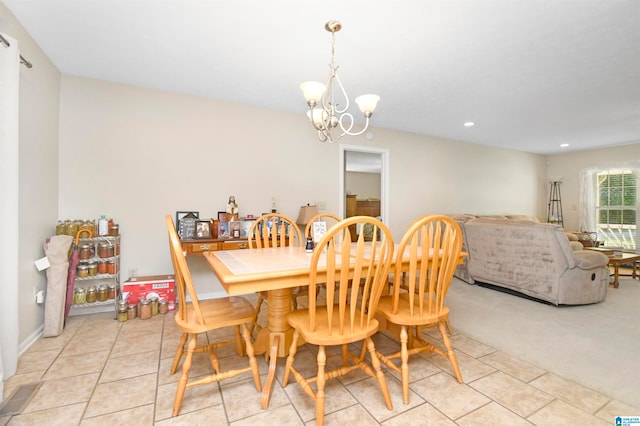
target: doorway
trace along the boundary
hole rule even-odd
[[[342,217],[347,218],[347,198],[363,201],[362,205],[364,214],[378,216],[384,224],[389,224],[388,198],[389,176],[389,151],[385,149],[350,145],[340,145],[340,195],[339,210]],[[375,210],[369,210],[375,205],[377,200],[379,204],[379,214],[369,214]]]

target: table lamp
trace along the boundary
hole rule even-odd
[[[319,214],[318,210],[316,206],[307,204],[306,206],[301,206],[298,218],[297,217],[296,224],[302,229],[303,233],[306,226],[315,215]]]

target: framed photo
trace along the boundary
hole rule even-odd
[[[230,222],[229,223],[229,236],[232,238],[240,238],[242,229],[241,228],[241,222],[239,221],[232,221]]]
[[[190,239],[194,238],[195,232],[195,222],[199,217],[199,212],[195,211],[177,211],[176,214],[176,223],[175,221],[176,230],[181,239]]]
[[[220,221],[218,224],[218,238],[229,238],[230,234],[229,233],[229,222],[224,221]]]
[[[218,220],[221,222],[228,222],[227,213],[226,211],[219,211],[218,214]]]
[[[196,220],[195,225],[195,239],[211,239],[211,220]]]
[[[249,234],[249,231],[254,221],[252,220],[248,220],[250,221],[241,221],[241,237],[246,238],[248,238]]]

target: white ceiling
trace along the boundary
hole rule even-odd
[[[382,127],[543,154],[640,142],[640,0],[447,0],[435,1],[277,0],[2,0],[62,73],[206,97],[303,114],[307,108],[298,86],[301,81],[327,79],[332,36],[323,29],[326,21],[337,18],[344,26],[336,36],[336,61],[340,66],[340,76],[351,98],[363,93],[377,93],[382,97],[371,124]],[[475,121],[475,127],[463,127],[465,121]],[[570,143],[569,148],[559,148],[560,143]]]

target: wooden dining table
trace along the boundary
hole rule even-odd
[[[211,251],[203,254],[209,265],[225,290],[230,295],[250,294],[267,290],[267,305],[268,311],[267,326],[259,330],[254,346],[255,354],[267,353],[269,358],[269,370],[263,390],[261,405],[262,409],[267,409],[275,378],[277,358],[287,356],[293,337],[293,330],[287,322],[286,317],[291,310],[292,288],[308,285],[311,258],[312,254],[305,251],[303,247],[272,247],[258,249],[242,250]],[[320,258],[318,269],[319,282],[322,282],[322,258]],[[461,253],[459,261],[461,263],[466,253]],[[395,269],[393,261],[390,272]]]

